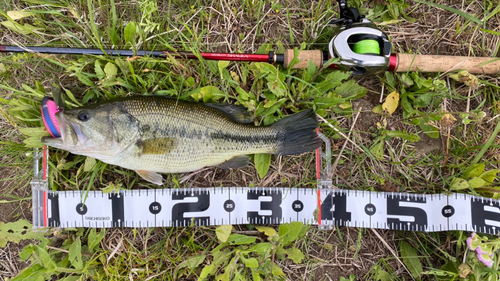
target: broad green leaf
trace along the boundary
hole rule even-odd
[[[365,96],[368,91],[367,89],[361,86],[353,79],[351,79],[341,84],[340,86],[336,87],[334,91],[339,95],[344,98],[351,99],[358,99],[364,96]]]
[[[376,105],[376,106],[372,108],[372,112],[375,113],[381,113],[383,110],[382,105]]]
[[[316,66],[312,60],[309,60],[307,68],[305,72],[303,72],[308,74],[308,75],[307,79],[304,80],[309,81],[314,75],[317,71],[318,70]]]
[[[0,73],[4,73],[8,71],[7,70],[4,64],[2,63],[0,63]]]
[[[106,232],[104,228],[100,230],[99,234],[96,234],[96,229],[94,228],[93,227],[90,231],[88,238],[88,247],[90,252],[92,253],[94,252],[94,248],[96,248],[104,237],[105,233]]]
[[[400,77],[400,81],[401,81],[406,85],[404,86],[409,87],[413,85],[414,83],[412,79],[407,75],[404,72]]]
[[[71,91],[70,91],[66,89],[65,90],[66,95],[70,98],[69,99],[79,106],[82,106],[82,104],[77,100],[76,99]]]
[[[106,75],[103,70],[99,61],[97,60],[96,60],[94,65],[94,69],[96,74],[99,79],[103,79],[107,76]]]
[[[382,140],[380,140],[374,144],[370,149],[370,151],[377,160],[383,160],[384,150],[384,141]]]
[[[349,78],[351,74],[348,72],[337,71],[333,71],[327,75],[324,80],[317,84],[316,83],[316,88],[319,93],[325,93],[329,92],[333,89],[341,85],[343,80],[345,80]]]
[[[225,69],[229,66],[230,62],[231,61],[218,61],[217,64],[221,77],[222,77],[222,73],[224,69]]]
[[[118,69],[117,69],[116,65],[110,62],[108,62],[105,66],[104,71],[106,74],[106,79],[111,79],[116,77]]]
[[[391,90],[395,90],[396,88],[396,83],[395,79],[394,74],[391,73],[387,71],[385,73],[386,82],[391,89]]]
[[[201,255],[188,258],[179,264],[177,266],[174,271],[174,276],[177,277],[178,277],[178,273],[180,269],[185,268],[187,268],[191,270],[196,268],[201,264],[203,263],[206,257],[206,255],[205,254],[201,254]]]
[[[73,266],[77,269],[82,269],[83,267],[83,263],[81,249],[81,242],[80,237],[77,237],[77,238],[72,244],[69,249],[69,260]]]
[[[474,177],[468,181],[469,185],[473,188],[478,188],[483,187],[488,184],[487,183],[486,181],[479,177]]]
[[[226,96],[226,94],[216,87],[214,86],[206,86],[204,87],[195,89],[189,93],[192,98],[196,101],[198,101],[202,100],[203,102],[216,101]]]
[[[399,93],[395,91],[388,95],[385,101],[382,105],[382,108],[391,115],[394,113],[397,108],[399,104]]]
[[[228,250],[225,250],[221,251],[214,251],[212,252],[213,258],[212,264],[213,264],[218,268],[225,265],[229,260],[233,253],[232,251]],[[226,243],[222,244],[220,245],[226,245],[224,244]]]
[[[249,99],[251,95],[252,99],[256,99],[250,91],[250,94],[245,91],[245,90],[240,87],[238,87],[237,86],[236,91],[238,94],[238,99],[241,100],[245,101],[249,100]]]
[[[32,225],[28,221],[24,220],[19,220],[15,222],[6,223],[0,222],[0,247],[6,247],[7,242],[11,242],[18,243],[24,239],[31,239],[41,237],[45,234],[42,232],[34,232],[30,229],[32,229]]]
[[[432,121],[430,121],[432,120],[428,117],[424,118],[419,118],[421,119],[419,125],[419,126],[425,134],[432,138],[436,139],[439,138],[439,129],[434,126],[430,125]]]
[[[96,163],[96,159],[88,156],[89,157],[86,157],[84,165],[84,171],[87,172],[91,171],[93,167],[94,167]]]
[[[87,86],[88,86],[92,87],[96,85],[85,75],[80,73],[76,73],[74,74],[78,79],[78,80]]]
[[[39,246],[36,246],[37,250],[37,254],[42,264],[47,270],[47,271],[52,272],[55,270],[56,266],[56,264],[52,259],[46,249]]]
[[[7,11],[7,15],[13,20],[17,20],[34,15],[36,14],[36,13],[28,11]]]
[[[416,142],[420,140],[420,138],[417,134],[409,133],[408,133],[404,131],[386,131],[386,135],[389,137],[395,137],[410,141],[411,142]]]
[[[221,225],[216,227],[216,235],[220,242],[227,242],[232,230],[232,225]]]
[[[241,260],[242,260],[246,267],[251,268],[255,268],[259,266],[257,259],[253,258],[246,258],[242,255],[241,257],[240,255]]]
[[[137,28],[135,22],[130,21],[126,26],[124,30],[124,36],[125,42],[132,45],[135,44],[135,40]]]
[[[13,281],[23,281],[27,280],[32,281],[45,281],[44,275],[47,271],[47,269],[43,267],[39,264],[38,263],[34,263],[33,265],[23,270],[15,277],[10,280]]]
[[[274,262],[272,269],[272,274],[275,276],[285,276],[285,275],[280,267],[275,263]]]
[[[36,251],[35,245],[31,244],[30,244],[25,247],[24,248],[20,253],[19,251],[19,257],[21,261],[25,261],[29,259],[32,254]]]
[[[206,279],[209,275],[213,275],[216,271],[216,269],[214,265],[206,265],[202,270],[198,279],[198,281],[206,280]]]
[[[466,189],[470,187],[469,182],[468,184],[467,180],[459,178],[454,178],[451,184],[450,189],[453,190],[461,190]]]
[[[261,178],[264,178],[268,172],[270,167],[271,159],[271,155],[269,154],[255,154],[254,159],[255,166],[258,173]]]
[[[376,267],[372,267],[371,271],[375,271],[375,273],[373,277],[373,280],[378,281],[393,281],[394,279],[389,273],[382,269],[381,268],[380,266],[374,266]]]
[[[255,281],[261,281],[262,279],[259,273],[255,271],[252,271],[252,280]]]
[[[467,171],[464,176],[467,178],[470,178],[479,176],[483,173],[485,169],[485,164],[483,163],[478,164],[474,165],[472,169],[469,170],[471,171]]]
[[[45,144],[43,144],[40,137],[30,137],[26,139],[22,141],[24,142],[26,148],[39,148],[45,146]]]
[[[260,232],[264,232],[264,233],[267,237],[271,237],[275,235],[276,235],[276,231],[272,228],[271,227],[259,226],[255,226],[256,229]]]
[[[283,245],[285,246],[295,241],[298,237],[301,231],[303,226],[303,222],[292,222],[288,224],[283,224],[279,226],[279,230],[278,233],[280,237],[280,240],[283,241]]]
[[[403,262],[406,266],[414,278],[418,278],[421,274],[423,271],[422,265],[417,253],[413,247],[408,243],[404,241],[400,241],[400,248],[401,256],[403,260]]]
[[[303,258],[304,260],[304,255],[300,249],[294,247],[293,248],[289,248],[283,251],[287,254],[288,259],[292,260],[295,264],[303,263],[302,262]]]
[[[267,253],[268,253],[273,249],[273,245],[271,243],[265,242],[263,243],[259,243],[254,245],[249,248],[249,251],[260,255],[262,256]]]
[[[255,243],[256,237],[250,237],[245,235],[233,233],[233,234],[230,235],[227,242],[232,245],[237,245],[250,244]]]
[[[12,31],[23,35],[27,35],[32,33],[35,31],[39,31],[43,29],[39,28],[38,28],[28,24],[21,25],[13,21],[2,21],[4,22],[0,22],[0,24]]]
[[[482,179],[491,184],[494,180],[495,181],[497,175],[499,171],[500,170],[495,169],[493,170],[492,170],[482,173],[480,176]]]

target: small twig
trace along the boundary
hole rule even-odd
[[[107,263],[109,263],[109,262],[118,251],[120,249],[123,242],[123,238],[121,238],[118,244],[110,255],[107,259]]]
[[[335,161],[332,166],[331,170],[332,174],[336,171],[336,168],[339,162],[341,156],[347,144],[345,141]],[[360,107],[358,112],[354,119],[348,134],[346,138],[350,138],[352,132],[359,116],[362,110],[362,107]]]
[[[154,278],[164,274],[168,271],[166,270],[163,271],[157,274],[151,276],[145,279],[144,281],[148,281]]]
[[[317,114],[317,117],[340,135],[346,139],[346,140],[350,142],[357,148],[361,151],[364,152],[364,151],[361,147],[351,140],[343,133],[341,132],[336,128],[332,125],[325,119],[321,116]]]
[[[466,109],[466,113],[469,113],[470,109],[470,100],[472,88],[469,88],[467,102]],[[467,128],[467,124],[465,121],[464,126],[463,133],[463,137],[466,138]]]
[[[46,248],[51,249],[65,253],[70,253],[70,251],[62,249],[56,247],[48,246],[47,244]],[[84,256],[92,256],[92,254],[84,252],[82,252],[80,253]]]
[[[382,83],[382,87],[380,96],[379,103],[382,103],[383,99],[383,95],[385,87],[385,83]]]

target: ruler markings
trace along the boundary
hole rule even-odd
[[[276,224],[294,221],[317,224],[317,194],[314,189],[292,188],[217,188],[196,188],[167,190],[122,190],[117,193],[104,193],[100,191],[64,191],[58,192],[48,191],[42,202],[38,200],[44,206],[34,206],[34,212],[45,206],[44,212],[37,211],[37,216],[48,216],[37,220],[42,228],[45,225],[56,227],[137,227],[235,224]],[[348,226],[417,231],[441,231],[454,230],[477,231],[499,236],[500,220],[500,202],[494,199],[462,194],[445,195],[441,194],[428,195],[397,193],[380,193],[368,191],[320,189],[321,225]]]

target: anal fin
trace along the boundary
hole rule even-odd
[[[135,170],[143,179],[154,184],[159,185],[161,186],[162,184],[163,177],[159,174],[155,172],[151,171],[141,170]]]
[[[239,156],[235,156],[216,166],[214,166],[223,169],[233,169],[242,168],[248,165],[249,163],[249,157],[246,155],[237,155]]]

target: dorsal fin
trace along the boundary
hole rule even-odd
[[[240,105],[227,104],[215,103],[205,103],[204,105],[218,110],[224,113],[233,121],[237,123],[246,124],[251,123],[253,122],[253,118],[246,108]]]

